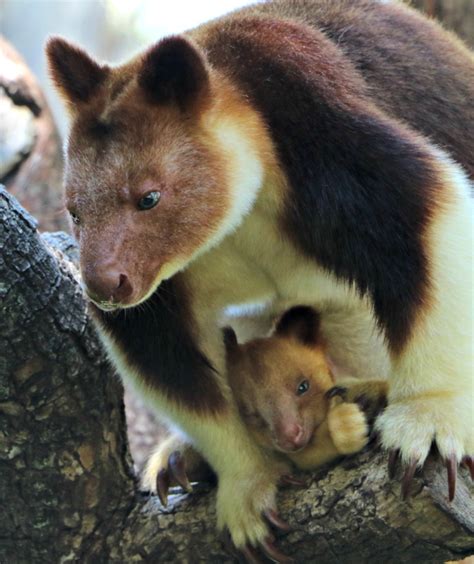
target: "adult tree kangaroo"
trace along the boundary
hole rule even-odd
[[[390,374],[389,404],[376,423],[385,448],[398,450],[409,477],[424,461],[433,442],[447,462],[451,497],[454,493],[456,465],[474,454],[472,335],[473,243],[471,185],[474,174],[474,57],[459,40],[401,3],[370,0],[275,0],[237,11],[181,35],[165,38],[128,62],[115,68],[95,61],[81,49],[57,37],[46,45],[51,75],[71,114],[65,180],[67,203],[81,251],[81,270],[92,313],[117,370],[160,412],[182,428],[218,474],[217,507],[219,526],[228,528],[237,547],[261,545],[272,551],[265,516],[273,516],[278,469],[250,438],[238,416],[226,378],[221,328],[228,306],[260,304],[260,317],[300,304],[313,306],[325,316],[338,315],[342,320],[334,337],[349,368],[384,365]]]

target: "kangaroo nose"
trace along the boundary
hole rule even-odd
[[[105,269],[85,276],[85,280],[87,292],[93,300],[100,302],[101,301],[120,303],[124,301],[132,295],[133,288],[129,278],[126,274],[114,269]]]
[[[128,277],[124,274],[122,272],[119,276],[118,284],[112,296],[114,302],[122,302],[126,300],[132,294],[133,288]]]

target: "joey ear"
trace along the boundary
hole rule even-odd
[[[204,100],[210,91],[209,76],[205,58],[191,42],[182,36],[172,36],[162,40],[150,48],[143,56],[143,61],[138,80],[151,102],[158,104],[176,103],[182,111],[189,110],[199,102]]]
[[[238,347],[238,343],[236,334],[232,328],[230,327],[226,327],[223,329],[223,333],[224,343],[227,351],[234,350]]]
[[[325,353],[325,357],[327,365],[329,370],[329,374],[331,378],[334,382],[339,375],[339,368],[330,355],[326,352]]]
[[[298,306],[292,308],[285,312],[278,322],[275,329],[274,334],[279,336],[292,338],[306,345],[316,345],[319,341],[320,315],[313,309],[306,306]]]
[[[60,37],[51,37],[46,44],[46,53],[50,75],[57,89],[69,105],[88,102],[107,76],[110,70],[108,66],[99,64],[95,61],[83,50]]]

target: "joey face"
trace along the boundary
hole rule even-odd
[[[327,416],[328,402],[324,394],[334,385],[323,351],[319,347],[312,348],[275,336],[266,339],[258,339],[242,346],[242,354],[250,356],[250,362],[241,365],[251,372],[243,385],[241,381],[235,389],[242,416],[261,444],[269,448],[283,452],[295,452],[304,448],[310,441],[316,428]]]
[[[298,306],[287,311],[278,322],[271,337],[255,339],[239,346],[235,333],[228,327],[224,332],[224,342],[226,347],[229,381],[237,402],[241,415],[259,444],[270,449],[288,453],[297,451],[306,447],[313,436],[315,430],[326,418],[329,406],[326,392],[335,385],[320,332],[320,322],[318,313],[310,307]]]
[[[163,280],[170,277],[232,230],[252,203],[261,181],[259,162],[249,163],[253,174],[245,197],[235,197],[235,171],[239,157],[247,151],[245,133],[234,126],[228,115],[224,125],[220,119],[220,97],[213,93],[211,75],[204,57],[194,45],[182,37],[173,37],[162,41],[126,65],[114,68],[98,64],[82,51],[60,39],[50,39],[47,50],[51,76],[70,110],[71,128],[68,143],[65,182],[67,207],[71,214],[75,234],[80,246],[82,274],[87,293],[96,304],[104,309],[135,306],[148,298]]]

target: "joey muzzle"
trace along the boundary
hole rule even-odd
[[[302,449],[307,445],[309,438],[308,433],[306,433],[303,425],[294,421],[286,421],[277,426],[275,430],[275,439],[276,443],[280,449],[286,452],[293,452]]]

